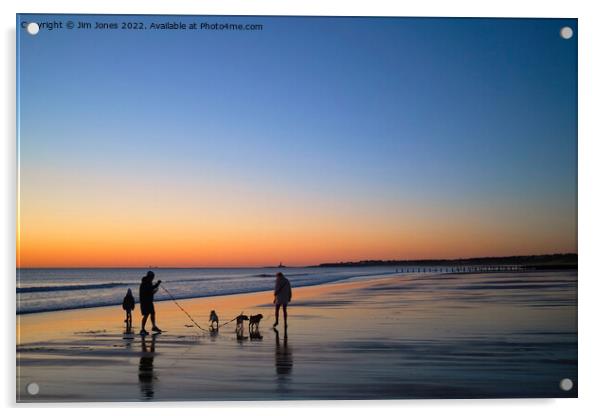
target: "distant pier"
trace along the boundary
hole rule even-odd
[[[502,272],[516,272],[530,270],[532,268],[520,265],[472,265],[468,266],[435,266],[431,267],[421,266],[396,268],[396,273],[479,273]]]

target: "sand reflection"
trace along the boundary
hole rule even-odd
[[[277,391],[284,391],[288,390],[288,384],[293,367],[293,357],[292,350],[288,343],[288,335],[287,330],[285,327],[282,343],[280,339],[280,334],[278,330],[274,328],[275,338],[275,366],[277,378]]]
[[[141,343],[142,349],[139,365],[139,371],[138,376],[141,393],[141,400],[151,400],[154,396],[154,382],[157,378],[154,369],[154,361],[155,351],[156,335],[152,334],[151,338],[150,345],[145,337],[142,337]]]

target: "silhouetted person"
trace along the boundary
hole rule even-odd
[[[139,291],[140,305],[141,313],[143,317],[142,319],[140,335],[146,335],[149,333],[144,329],[149,315],[152,323],[152,331],[157,332],[162,332],[156,325],[154,304],[153,304],[155,292],[156,293],[161,282],[161,279],[155,284],[153,284],[154,272],[148,271],[146,275],[142,280]]]
[[[285,329],[287,326],[287,305],[290,301],[292,297],[292,291],[290,283],[288,279],[280,272],[276,273],[276,278],[274,294],[275,313],[275,322],[273,326],[276,327],[279,322],[279,315],[280,307],[282,306],[285,325]]]
[[[144,399],[152,399],[154,395],[154,390],[153,383],[156,378],[154,371],[155,340],[156,336],[153,334],[150,346],[150,350],[147,346],[146,339],[144,336],[141,343],[142,347],[142,352],[139,363],[139,373],[138,375],[140,388]]]
[[[135,300],[132,293],[131,289],[128,288],[127,294],[126,295],[123,300],[122,304],[122,308],[125,310],[126,314],[126,318],[124,322],[126,323],[126,328],[130,329],[132,325],[132,317],[131,313],[133,309],[134,311],[135,305]]]

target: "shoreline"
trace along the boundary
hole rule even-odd
[[[491,274],[512,272],[517,273],[566,271],[578,271],[578,267],[570,265],[561,266],[556,265],[552,266],[524,266],[517,270],[510,270],[496,269],[482,270],[472,269],[452,271],[446,270],[438,270],[423,266],[418,266],[414,269],[408,270],[398,270],[390,272],[383,272],[347,277],[321,282],[303,284],[295,286],[296,289],[359,280],[367,280],[384,278],[396,276],[427,275],[443,275],[481,274],[486,273]],[[58,312],[71,311],[120,306],[120,300],[113,303],[106,303],[77,306],[69,306],[52,309],[30,310],[22,312],[16,310],[16,317],[22,316]],[[231,296],[266,292],[270,290],[252,290],[244,290],[216,294],[181,296],[175,295],[174,298],[179,301],[226,296]],[[17,305],[19,295],[23,293],[30,293],[38,291],[27,287],[23,288],[16,287]],[[135,287],[139,282],[131,283],[113,282],[99,285],[110,285],[127,287],[131,286]],[[85,289],[85,284],[82,288],[73,289],[58,288],[55,292]],[[167,269],[180,269],[184,270],[203,269],[212,269],[210,268],[163,268]],[[171,301],[170,297],[154,301],[158,302]],[[319,268],[324,266],[304,266],[298,268]],[[123,268],[105,268],[112,270],[125,269]],[[371,267],[370,265],[354,267]],[[46,270],[44,267],[36,270]],[[330,267],[344,267],[342,266],[328,266]],[[169,283],[171,281],[164,281],[163,283]],[[141,268],[131,268],[136,270]],[[90,268],[94,270],[98,268]]]
[[[376,279],[402,275],[403,274],[398,272],[390,272],[386,273],[381,273],[367,274],[359,276],[344,277],[323,282],[309,283],[295,286],[297,289],[309,287],[353,281],[357,279],[364,280]],[[113,303],[87,305],[75,307],[67,307],[55,309],[35,310],[34,311],[16,312],[16,316],[22,316],[45,313],[80,310],[107,307],[113,307],[122,305],[120,301]],[[244,291],[240,291],[216,294],[185,296],[173,296],[177,301],[215,297],[240,295],[264,292],[268,292],[271,290],[252,290]],[[107,283],[107,284],[117,285],[126,287],[131,286],[127,283]],[[17,287],[17,299],[20,293],[32,293],[25,291],[20,291]],[[154,301],[157,302],[172,301],[168,298]],[[169,281],[165,281],[161,284],[170,283]],[[404,275],[408,275],[413,273],[405,273]],[[198,281],[202,283],[203,280]],[[55,290],[58,292],[62,290]]]
[[[20,336],[20,330],[26,327],[32,327],[34,333],[38,335],[32,338],[47,340],[49,339],[40,335],[50,333],[43,328],[46,322],[54,320],[66,320],[73,321],[92,316],[103,315],[115,322],[122,322],[114,315],[124,315],[121,304],[74,308],[30,313],[21,313],[16,315],[17,323],[17,346],[24,343]],[[238,300],[248,307],[266,308],[266,304],[272,301],[272,290],[262,291],[243,292],[184,298],[175,298],[181,305],[196,308],[202,305],[225,303],[229,305],[231,301]],[[379,282],[402,277],[402,275],[397,274],[393,275],[382,275],[367,277],[355,277],[347,278],[336,281],[303,286],[293,287],[293,306],[295,300],[303,299],[310,295],[320,293],[326,293],[331,291],[348,287],[368,286]],[[157,310],[158,320],[160,323],[162,314],[172,317],[182,313],[171,298],[153,301]],[[132,311],[134,328],[141,318],[139,308],[139,303],[136,303],[136,308]],[[252,302],[263,298],[263,301],[253,306]],[[57,334],[66,335],[65,331],[58,331]],[[31,337],[24,342],[31,342]],[[99,320],[93,319],[94,323]]]

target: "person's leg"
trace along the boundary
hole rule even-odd
[[[141,332],[145,331],[145,328],[146,322],[148,318],[148,314],[144,314],[142,319],[141,326]]]
[[[161,332],[161,330],[157,327],[155,319],[156,315],[154,309],[151,313],[152,330],[157,332]]]
[[[283,311],[283,315],[284,319],[285,327],[287,326],[287,305],[285,304],[282,305]]]
[[[277,326],[279,321],[279,316],[280,304],[276,304],[275,309],[275,322],[273,326]]]

